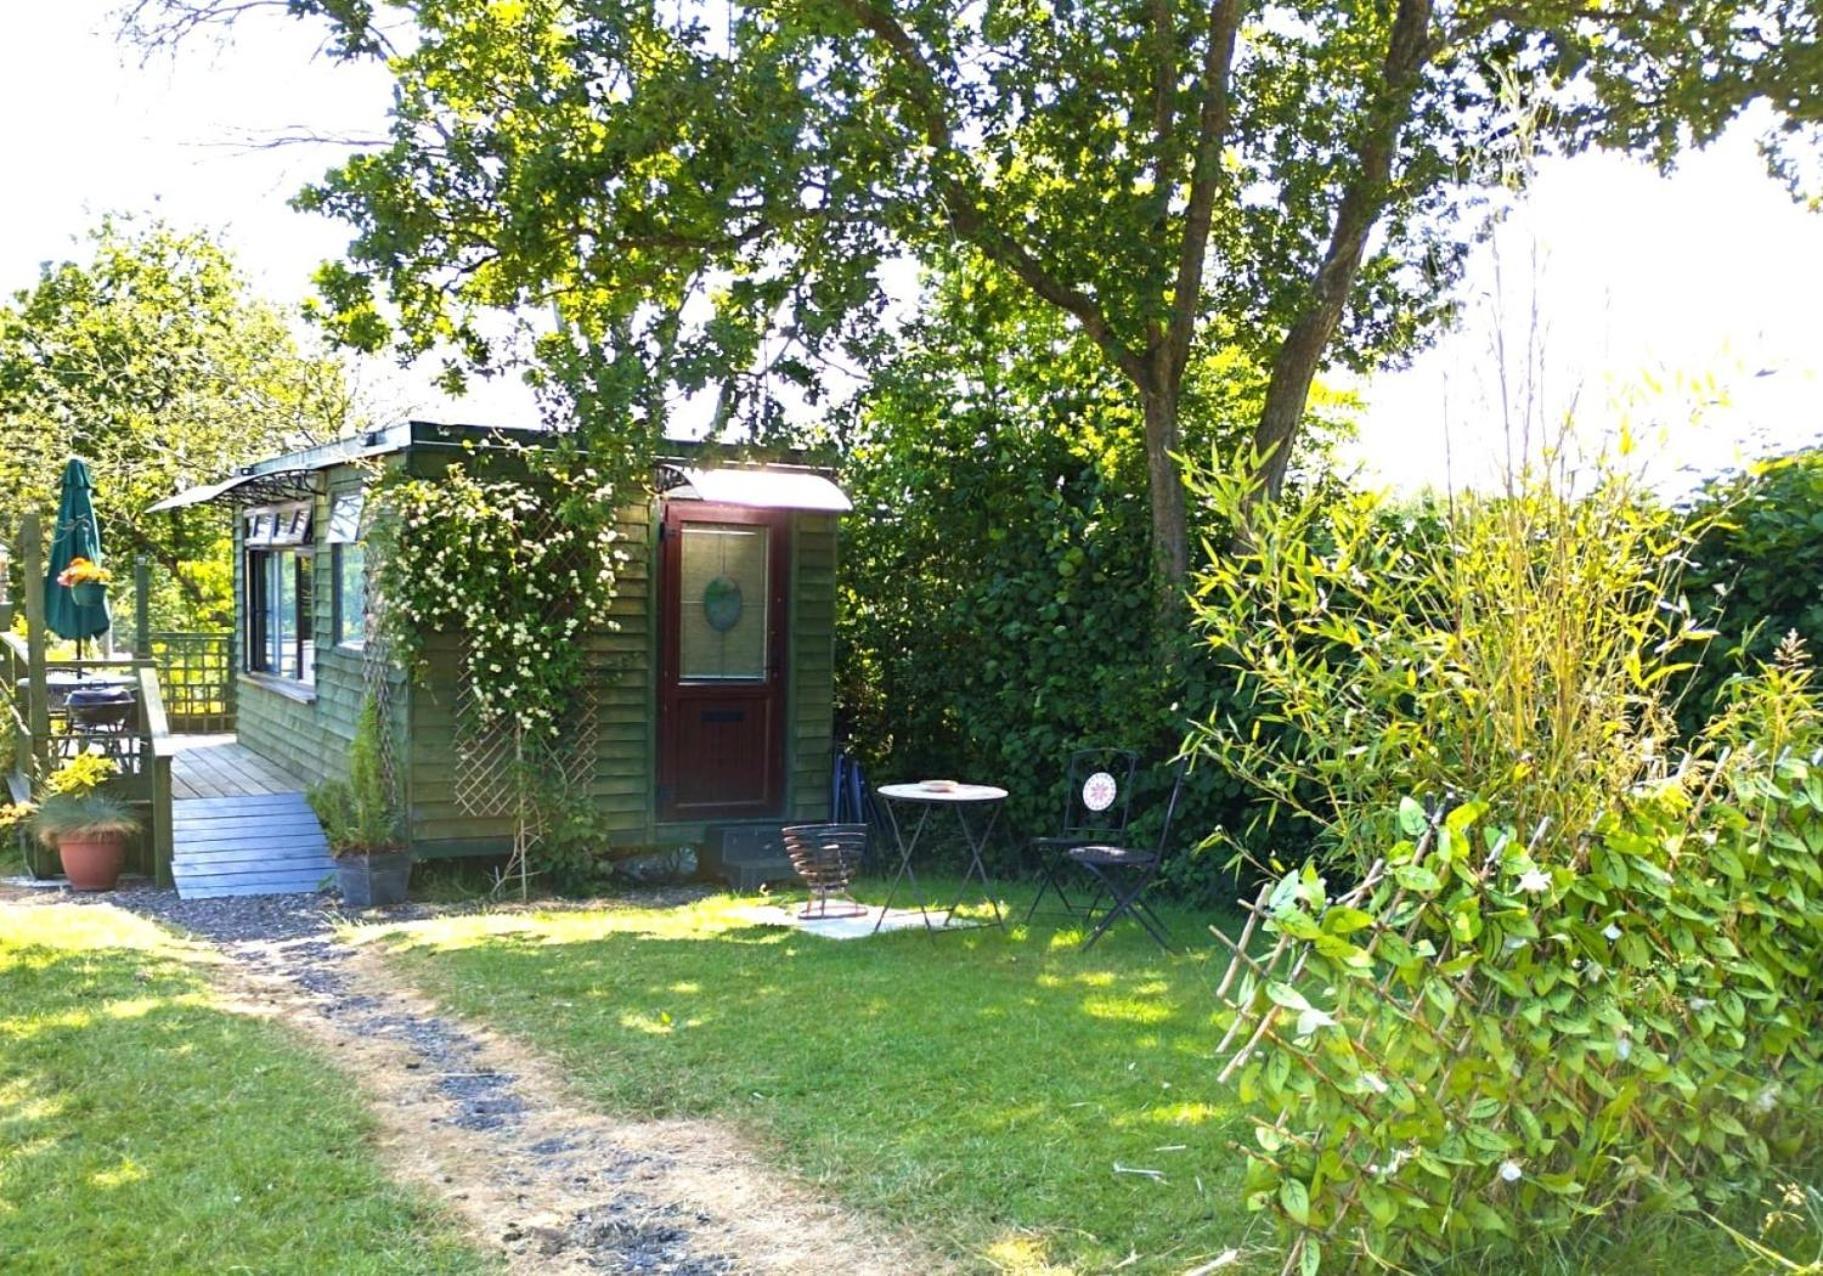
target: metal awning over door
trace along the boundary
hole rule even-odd
[[[776,466],[703,468],[674,464],[661,465],[661,485],[667,498],[699,499],[705,502],[750,508],[839,513],[851,511],[853,504],[835,483],[823,474],[805,468]]]

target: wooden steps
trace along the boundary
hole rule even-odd
[[[301,792],[179,799],[173,802],[173,876],[180,896],[186,899],[236,895],[304,893],[318,891],[335,871],[324,832]]]

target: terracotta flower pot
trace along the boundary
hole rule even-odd
[[[72,888],[81,891],[106,891],[115,887],[124,863],[125,838],[117,837],[74,837],[62,839],[57,844],[64,872]]]

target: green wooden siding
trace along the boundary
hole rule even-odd
[[[611,835],[627,846],[701,842],[706,830],[701,824],[657,824],[655,814],[657,612],[655,571],[660,505],[626,510],[621,525],[626,556],[612,613],[616,628],[585,637],[597,706],[597,752],[589,796],[607,818]],[[326,537],[332,496],[357,487],[365,475],[354,466],[326,470],[319,483],[315,522],[320,572],[314,579],[314,628],[318,655],[313,699],[300,700],[242,676],[239,683],[240,739],[249,747],[309,780],[343,776],[365,688],[362,652],[332,646],[333,594]],[[833,734],[833,644],[838,523],[834,515],[801,513],[793,516],[785,718],[786,772],[785,821],[827,819]],[[427,857],[504,851],[511,844],[511,815],[475,815],[461,801],[455,714],[459,651],[452,635],[435,635],[426,644],[426,676],[407,685],[401,671],[392,670],[395,740],[408,837],[417,853]],[[243,530],[237,518],[235,533],[236,665],[243,661],[247,615]],[[413,474],[436,475],[455,457],[413,449],[403,460]]]
[[[833,668],[836,589],[837,521],[833,515],[800,513],[793,520],[793,578],[790,599],[790,645],[788,729],[788,814],[795,821],[827,820],[833,756]]]

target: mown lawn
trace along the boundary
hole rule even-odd
[[[689,906],[448,918],[387,933],[406,974],[455,1009],[502,1027],[561,1059],[588,1096],[618,1113],[722,1116],[759,1135],[784,1163],[836,1197],[916,1233],[976,1268],[1108,1270],[1183,1272],[1246,1240],[1250,1224],[1238,1192],[1240,1162],[1228,1143],[1244,1133],[1215,1077],[1212,985],[1220,973],[1201,916],[1171,915],[1182,939],[1204,938],[1194,955],[1166,957],[1136,930],[1124,928],[1085,957],[1075,950],[1075,932],[904,933],[839,943],[748,923],[734,913],[756,901],[719,897]]]
[[[182,949],[151,923],[108,907],[0,906],[0,1270],[12,1275],[55,1272],[468,1273],[494,1269],[460,1240],[452,1222],[388,1180],[366,1147],[367,1121],[343,1080],[270,1025],[220,1007]]]

